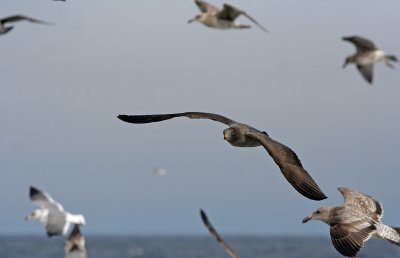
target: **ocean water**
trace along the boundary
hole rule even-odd
[[[229,257],[218,243],[210,236],[148,236],[144,237],[134,236],[115,236],[111,237],[101,236],[86,236],[86,242],[89,258],[130,258],[135,257],[150,258],[225,258]],[[228,236],[224,240],[235,250],[239,257],[258,258],[264,257],[279,258],[338,258],[342,257],[333,247],[329,238],[309,237],[256,237]],[[64,258],[64,252],[63,248],[65,238],[61,237],[48,239],[44,236],[4,237],[0,238],[0,258]],[[391,258],[400,257],[400,247],[378,240],[370,240],[362,250],[359,256],[361,258]]]

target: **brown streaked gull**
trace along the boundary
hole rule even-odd
[[[229,255],[230,257],[234,258],[238,258],[237,254],[234,252],[222,238],[215,229],[210,222],[205,212],[201,209],[200,210],[201,218],[204,224],[212,235],[216,238],[217,241],[224,249]]]
[[[28,21],[34,23],[42,24],[46,24],[49,25],[50,23],[33,18],[27,16],[21,15],[12,15],[14,16],[10,16],[0,19],[0,35],[5,34],[14,28],[12,27],[14,26],[5,26],[6,24],[13,23],[20,21]]]
[[[330,226],[330,233],[333,245],[339,253],[347,257],[356,257],[361,248],[365,245],[363,244],[372,237],[385,240],[396,245],[400,245],[400,228],[388,226],[380,222],[383,215],[383,209],[380,203],[376,200],[367,195],[357,192],[347,188],[342,187],[337,189],[343,194],[344,202],[343,206],[337,207],[326,207],[320,208],[305,218],[303,219],[303,223],[313,220],[321,220]]]
[[[395,67],[389,62],[391,61],[398,62],[397,56],[391,55],[387,55],[381,50],[377,48],[373,42],[365,38],[358,36],[351,36],[347,37],[343,37],[342,40],[350,42],[354,44],[357,50],[355,54],[351,55],[346,58],[343,67],[344,69],[348,63],[349,64],[354,63],[359,71],[366,81],[372,84],[373,80],[373,67],[374,63],[382,60],[385,64],[391,68]]]
[[[239,29],[246,29],[252,27],[249,25],[244,25],[237,22],[236,19],[241,15],[246,17],[259,27],[265,32],[269,32],[253,18],[244,11],[232,6],[233,5],[225,4],[223,5],[223,9],[220,9],[213,5],[207,2],[200,0],[195,0],[196,5],[198,6],[202,13],[189,20],[189,23],[194,22],[198,22],[203,24],[208,27],[220,29],[232,29],[230,28]]]
[[[192,119],[208,119],[223,123],[229,127],[223,131],[224,139],[228,141],[231,145],[238,147],[252,147],[263,146],[278,166],[286,179],[299,193],[308,198],[314,200],[322,200],[327,198],[313,179],[303,167],[298,157],[295,152],[285,145],[274,140],[266,133],[244,124],[236,122],[226,117],[217,114],[200,112],[187,112],[183,113],[162,114],[150,115],[119,115],[118,118],[125,122],[139,124],[158,122],[178,117],[186,117]]]
[[[65,248],[64,246],[65,252],[65,258],[87,258],[87,253],[85,245],[85,239],[80,230],[80,226],[76,224],[75,223],[73,230],[72,230],[68,239],[65,243]]]
[[[32,202],[40,207],[40,209],[37,209],[28,215],[26,216],[26,220],[36,220],[45,225],[47,234],[49,237],[57,235],[65,235],[68,230],[70,223],[76,224],[80,224],[84,225],[86,224],[84,216],[80,214],[72,214],[65,211],[61,204],[54,200],[48,193],[40,191],[36,188],[31,186],[30,189],[30,198]]]

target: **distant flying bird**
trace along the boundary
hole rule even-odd
[[[333,245],[339,253],[347,257],[356,257],[358,253],[366,241],[373,237],[385,240],[396,245],[400,245],[400,228],[391,227],[380,223],[383,216],[383,209],[380,203],[376,200],[367,195],[343,187],[338,189],[342,194],[344,198],[344,205],[339,207],[326,207],[318,209],[310,215],[303,219],[303,223],[313,220],[321,220],[330,226],[330,233]]]
[[[344,69],[347,64],[355,63],[358,69],[364,78],[372,85],[373,79],[373,65],[377,62],[383,60],[385,64],[391,68],[395,68],[389,61],[399,62],[395,55],[387,55],[381,50],[376,47],[373,42],[369,40],[359,36],[351,36],[349,37],[343,37],[342,39],[349,42],[353,43],[357,49],[356,53],[347,57],[343,66]]]
[[[85,239],[80,230],[80,226],[75,224],[73,230],[72,230],[68,239],[65,243],[65,248],[64,246],[65,252],[65,258],[87,258],[87,253],[85,245]]]
[[[232,250],[220,236],[216,230],[212,225],[209,220],[205,212],[201,209],[200,212],[202,221],[212,235],[216,238],[217,242],[221,244],[221,245],[229,255],[230,257],[234,258],[238,258],[237,254]]]
[[[166,174],[166,170],[163,168],[159,167],[155,167],[153,170],[153,175],[158,176],[165,176]]]
[[[27,21],[35,23],[44,24],[45,24],[49,25],[50,23],[36,19],[27,16],[19,15],[13,15],[15,16],[11,16],[0,19],[0,35],[5,34],[14,28],[12,27],[14,26],[5,26],[6,24],[21,21]]]
[[[232,29],[230,28],[239,29],[249,28],[252,26],[247,25],[243,25],[235,21],[238,16],[242,15],[246,17],[262,29],[263,31],[268,32],[266,29],[253,18],[245,12],[239,9],[228,4],[223,4],[223,9],[221,10],[213,5],[204,1],[199,0],[195,0],[195,2],[201,11],[202,13],[194,17],[193,19],[189,20],[189,23],[194,22],[199,22],[207,26],[212,28],[223,29]]]
[[[65,211],[61,204],[55,201],[48,193],[40,191],[36,188],[31,186],[30,189],[30,198],[32,202],[40,207],[40,209],[37,209],[30,214],[26,216],[26,220],[36,220],[45,225],[47,234],[50,237],[56,235],[65,235],[68,230],[70,223],[76,224],[80,224],[84,225],[86,224],[84,216],[79,214],[72,214]]]
[[[245,124],[239,123],[220,115],[210,113],[196,112],[186,112],[184,113],[148,115],[119,115],[118,118],[129,123],[140,124],[158,122],[178,117],[187,117],[193,119],[208,119],[223,123],[224,124],[230,126],[223,131],[224,137],[231,145],[238,147],[256,147],[261,145],[266,149],[268,153],[279,167],[284,176],[295,189],[304,196],[313,200],[321,200],[327,198],[306,170],[303,168],[301,163],[295,152],[288,147],[270,138],[266,132],[262,132]]]

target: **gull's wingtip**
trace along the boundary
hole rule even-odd
[[[41,191],[36,188],[32,186],[30,186],[30,197],[34,196],[35,195],[40,193]]]

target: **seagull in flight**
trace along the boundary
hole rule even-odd
[[[84,216],[80,214],[72,214],[65,211],[61,204],[56,201],[47,193],[43,192],[32,186],[30,188],[30,198],[32,202],[40,207],[40,209],[37,209],[25,217],[26,220],[36,220],[45,225],[47,234],[49,237],[57,235],[65,235],[68,230],[70,223],[82,225],[85,225],[86,223]]]
[[[162,114],[150,115],[119,115],[118,118],[125,122],[137,124],[143,124],[163,121],[178,117],[186,117],[192,119],[207,119],[216,121],[224,124],[230,127],[223,131],[224,139],[234,146],[239,147],[252,147],[263,146],[278,166],[286,179],[299,193],[308,198],[314,200],[322,200],[327,198],[313,179],[303,167],[298,157],[295,152],[285,145],[273,139],[265,132],[260,131],[248,125],[236,122],[226,117],[217,114],[200,112],[187,112],[183,113]]]
[[[397,57],[393,55],[389,55],[385,54],[382,50],[378,49],[373,42],[365,38],[358,36],[351,36],[347,37],[343,37],[342,40],[350,42],[354,44],[357,50],[355,54],[348,56],[345,60],[343,67],[344,68],[349,64],[354,63],[359,71],[366,81],[372,84],[373,80],[373,64],[379,61],[382,61],[391,68],[395,68],[389,61],[398,62]]]
[[[195,0],[196,5],[198,6],[202,13],[189,20],[189,23],[195,22],[199,22],[207,26],[212,28],[223,29],[246,29],[252,27],[249,25],[243,25],[237,22],[236,18],[242,15],[246,17],[259,27],[265,32],[268,32],[266,28],[265,28],[260,24],[253,18],[245,12],[233,6],[228,4],[224,4],[222,10],[213,5],[204,1],[200,0]]]
[[[348,188],[342,187],[338,189],[344,197],[344,202],[343,206],[335,207],[326,207],[320,208],[308,216],[303,219],[303,223],[313,220],[319,220],[329,225],[332,242],[338,252],[347,257],[356,257],[361,248],[365,245],[363,244],[372,237],[385,240],[393,244],[400,245],[400,228],[388,226],[380,222],[383,215],[383,208],[378,201],[369,196],[352,190]]]

